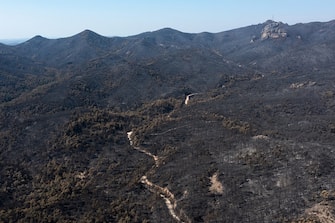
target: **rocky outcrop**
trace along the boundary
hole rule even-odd
[[[284,28],[283,25],[285,25],[281,22],[277,22],[270,20],[265,23],[266,24],[262,30],[261,33],[261,40],[270,39],[274,39],[285,38],[288,36],[287,32]]]

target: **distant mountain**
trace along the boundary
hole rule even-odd
[[[300,58],[304,55],[310,55],[309,57],[302,60],[298,64],[309,68],[313,65],[315,60],[320,60],[327,63],[327,58],[333,57],[332,53],[333,45],[332,39],[335,35],[333,30],[335,21],[320,23],[298,24],[291,26],[269,20],[265,23],[215,34],[209,33],[190,34],[167,28],[153,32],[148,32],[133,36],[123,38],[117,37],[109,38],[101,36],[91,31],[87,30],[74,36],[66,38],[49,40],[39,36],[37,36],[23,43],[13,47],[18,55],[47,63],[53,66],[63,66],[67,64],[81,64],[93,59],[101,57],[111,53],[116,53],[130,59],[136,60],[153,57],[171,52],[176,49],[199,48],[205,48],[213,50],[219,53],[228,59],[246,66],[253,66],[259,69],[264,69],[269,70],[269,66],[272,68],[289,70],[293,66],[297,66],[296,58]],[[273,28],[268,28],[268,35],[264,30],[265,26]],[[289,62],[286,58],[290,58]]]
[[[19,44],[24,42],[28,40],[24,38],[25,39],[0,39],[0,44],[10,45],[11,46]]]
[[[42,37],[41,36],[37,36],[19,45],[15,46],[16,52],[21,55],[25,55],[30,58],[44,62],[52,66],[58,67],[60,66],[62,67],[68,64],[81,64],[88,61],[88,60],[103,56],[111,48],[105,46],[113,45],[110,43],[115,42],[116,39],[110,39],[101,36],[91,31],[86,30],[74,36],[68,38],[58,39],[54,39],[50,40]]]
[[[185,33],[168,28],[127,37],[105,37],[88,30],[67,38],[49,39],[38,36],[16,46],[0,45],[0,222],[335,222],[335,173],[334,169],[335,99],[334,83],[335,55],[335,21],[291,25],[269,20],[264,23],[218,33]]]

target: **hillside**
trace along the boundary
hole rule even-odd
[[[207,33],[189,34],[168,28],[123,38],[119,37],[107,38],[88,30],[68,38],[50,39],[38,36],[16,46],[0,45],[0,222],[335,222],[335,167],[334,163],[335,105],[334,100],[335,22],[298,24],[292,26],[269,20],[264,23],[219,33]]]

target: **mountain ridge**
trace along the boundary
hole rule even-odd
[[[286,24],[282,24],[288,32],[288,37],[283,38],[282,43],[279,43],[280,39],[273,39],[271,42],[261,39],[262,29],[270,23],[278,23],[270,20],[264,23],[217,33],[201,33],[195,34],[185,33],[169,28],[161,29],[156,31],[143,33],[137,35],[126,37],[104,37],[92,31],[87,30],[70,37],[57,39],[42,39],[38,36],[16,46],[0,46],[5,49],[0,51],[9,50],[13,51],[20,55],[40,60],[53,66],[56,64],[76,63],[76,57],[79,65],[86,62],[91,59],[97,58],[112,52],[122,53],[127,58],[135,60],[146,58],[154,57],[159,54],[163,54],[175,49],[182,48],[195,48],[202,47],[214,50],[239,63],[245,62],[254,63],[253,61],[247,58],[264,56],[269,57],[273,57],[277,53],[279,48],[274,46],[299,49],[299,45],[303,44],[307,44],[312,41],[316,44],[320,44],[326,41],[330,41],[335,34],[331,31],[334,23],[334,21],[324,23],[314,23],[298,24],[290,26]],[[245,56],[241,57],[242,52],[238,49],[242,49]],[[330,30],[326,33],[321,30]],[[53,64],[52,65],[52,61],[57,61]],[[308,61],[305,65],[309,65]],[[321,29],[320,24],[323,24]]]
[[[0,46],[0,221],[7,222],[273,222],[335,222],[335,167],[334,163],[335,105],[334,75],[335,53],[335,22],[299,24],[292,26],[270,20],[264,23],[224,32],[189,34],[168,28],[128,37],[104,37],[89,30],[61,39],[48,39],[38,36],[18,46]]]
[[[176,31],[181,33],[190,34],[205,34],[203,33],[212,34],[216,34],[233,31],[236,30],[249,27],[263,25],[268,23],[269,22],[277,22],[275,21],[270,19],[264,22],[243,27],[238,27],[233,29],[222,31],[216,32],[212,32],[204,31],[196,33],[189,33],[169,27],[165,27],[157,30],[145,32],[140,33],[122,37],[120,36],[116,36],[110,37],[98,34],[92,30],[88,29],[86,29],[78,33],[68,37],[48,38],[42,36],[41,37],[52,40],[54,40],[66,38],[70,38],[77,35],[81,33],[90,32],[94,33],[100,36],[108,38],[126,38],[143,34],[148,33],[163,31]],[[330,21],[322,22],[317,21],[302,23],[298,23],[290,25],[286,23],[284,24],[288,26],[295,26],[306,25],[310,25],[315,24],[313,25],[328,24],[334,24],[335,20],[328,20]],[[34,37],[32,37],[27,40],[28,41],[34,38]],[[3,43],[0,43],[7,46],[11,46],[12,45],[7,45]],[[37,34],[36,34],[35,38],[36,37],[41,35]]]

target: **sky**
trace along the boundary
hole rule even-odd
[[[0,0],[0,39],[11,39],[30,38],[36,35],[40,35],[47,38],[69,37],[87,29],[91,30],[105,36],[129,36],[148,31],[153,31],[167,27],[190,33],[209,32],[216,33],[250,25],[262,23],[269,19],[291,24],[319,21],[323,22],[335,19],[335,0]]]

